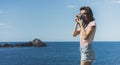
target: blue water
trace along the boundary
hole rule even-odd
[[[80,42],[47,42],[45,43],[49,46],[43,47],[22,47],[6,48],[0,48],[0,65],[79,65],[80,61],[79,43]],[[96,59],[93,63],[93,65],[120,65],[120,42],[94,42],[93,47],[96,55]],[[19,42],[13,42],[16,43],[21,43]],[[2,42],[0,43],[5,43],[3,42]]]

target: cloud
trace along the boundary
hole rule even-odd
[[[120,0],[114,0],[111,2],[120,4]]]
[[[71,9],[75,8],[75,5],[67,5],[67,8],[71,8]]]
[[[6,25],[2,23],[1,24],[0,22],[0,27],[2,27]]]
[[[0,28],[4,29],[5,28],[10,28],[12,26],[2,23],[0,23]]]

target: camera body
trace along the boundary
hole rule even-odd
[[[83,15],[79,14],[75,16],[80,19],[81,20],[82,20],[82,16]]]
[[[84,19],[82,15],[80,14],[76,15],[77,18],[81,20],[82,23],[85,23],[83,21]]]

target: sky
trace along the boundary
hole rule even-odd
[[[97,25],[97,28],[95,36],[94,41],[120,41],[120,4],[120,0],[0,0],[0,42],[20,41],[30,41],[36,38],[38,38],[42,40],[43,41],[79,41],[79,36],[75,37],[72,36],[73,31],[75,22],[75,15],[80,13],[79,12],[80,7],[85,6],[90,6],[93,12],[94,17]]]

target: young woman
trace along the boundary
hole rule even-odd
[[[93,14],[91,8],[87,6],[84,6],[80,8],[80,15],[76,15],[76,20],[75,18],[76,21],[74,30],[73,35],[74,37],[78,35],[79,33],[80,35],[80,46],[81,56],[81,60],[80,65],[92,65],[92,61],[94,60],[94,52],[92,46],[92,44],[94,37],[96,29],[96,23],[95,25]]]

